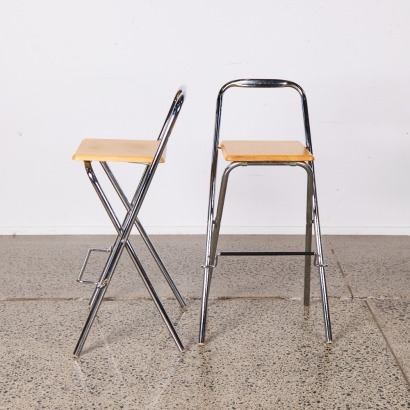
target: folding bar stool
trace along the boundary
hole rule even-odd
[[[316,185],[315,180],[314,162],[306,96],[302,88],[295,83],[289,81],[269,79],[244,79],[230,82],[224,85],[219,92],[217,101],[212,162],[211,170],[205,258],[202,299],[200,320],[199,343],[203,344],[205,339],[207,311],[211,280],[213,271],[217,264],[219,257],[228,256],[251,256],[300,255],[305,257],[304,288],[304,305],[310,305],[310,279],[311,259],[314,255],[314,265],[318,267],[325,328],[326,341],[331,344],[332,338],[325,274],[325,266],[323,256]],[[235,169],[242,166],[299,166],[307,172],[307,200],[306,223],[305,250],[301,252],[217,252],[217,248],[222,216],[229,175]],[[233,87],[248,88],[278,88],[289,87],[297,91],[301,97],[305,137],[305,145],[298,141],[225,141],[219,142],[223,97],[225,92]],[[215,214],[215,205],[218,153],[221,149],[224,159],[229,163],[222,176],[218,198],[217,210]],[[312,252],[311,248],[313,223],[316,242],[316,252]]]
[[[143,240],[179,302],[180,306],[184,307],[185,303],[138,218],[138,214],[142,205],[159,163],[165,161],[165,148],[185,99],[185,91],[182,87],[176,94],[157,140],[122,140],[100,139],[83,139],[72,159],[84,161],[86,173],[114,226],[118,235],[112,247],[108,249],[109,255],[98,282],[91,282],[95,284],[95,288],[89,303],[89,314],[77,344],[74,351],[74,357],[80,357],[83,347],[113,275],[122,253],[125,247],[136,268],[179,350],[183,351],[184,347],[157,295],[134,248],[130,242],[129,237],[134,224],[138,230]],[[107,162],[125,162],[144,165],[145,167],[132,200],[128,200]],[[92,167],[92,161],[98,161],[126,209],[126,214],[124,220],[120,221],[100,184]],[[101,249],[90,249],[83,264],[77,281],[83,283],[91,283],[82,278],[91,251],[101,251]]]

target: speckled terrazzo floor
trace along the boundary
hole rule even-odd
[[[324,238],[328,285],[334,340],[332,347],[325,344],[317,276],[313,270],[311,307],[303,308],[303,260],[294,257],[222,259],[214,273],[209,311],[206,346],[197,346],[204,240],[203,236],[156,236],[152,238],[179,288],[187,300],[187,310],[182,311],[138,238],[133,239],[153,282],[186,347],[184,354],[178,352],[126,255],[122,259],[80,360],[73,360],[72,352],[87,314],[87,301],[91,288],[76,284],[75,280],[87,247],[108,247],[113,239],[106,236],[19,236],[0,238],[0,318],[0,409],[351,409],[398,409],[410,407],[410,237],[330,236]],[[222,236],[219,250],[241,249],[256,250],[301,250],[304,238],[295,236]],[[88,275],[101,266],[105,254],[93,254]]]

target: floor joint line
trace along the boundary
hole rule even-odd
[[[341,273],[346,286],[350,294],[352,299],[354,299],[353,291],[352,290],[349,282],[349,278],[348,273],[347,275],[342,267],[338,257],[330,240],[328,238],[328,242],[330,245],[330,249],[336,260],[337,265]]]
[[[392,355],[397,365],[405,380],[406,381],[408,390],[410,390],[410,382],[408,377],[392,347],[390,344],[388,339],[381,326],[378,321],[376,316],[367,300],[365,300],[365,302],[372,316],[372,317],[382,336],[385,341],[386,345],[388,349]]]

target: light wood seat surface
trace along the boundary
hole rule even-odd
[[[220,142],[220,147],[224,156],[225,160],[229,161],[258,162],[294,162],[313,161],[314,157],[302,143],[298,141],[262,141],[246,140],[242,141],[236,140],[229,140]]]
[[[100,139],[84,139],[73,156],[73,160],[93,161],[116,162],[149,163],[151,163],[158,147],[160,141],[154,140],[134,140]],[[160,162],[165,162],[165,151],[161,158]]]

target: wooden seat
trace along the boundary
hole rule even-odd
[[[159,145],[159,140],[127,140],[105,139],[83,139],[72,158],[75,160],[90,161],[123,162],[151,164]],[[165,162],[165,151],[161,157],[160,162]]]
[[[313,161],[314,157],[304,145],[298,141],[253,141],[245,140],[243,141],[233,140],[223,141],[219,144],[226,161],[264,162],[288,162]]]

